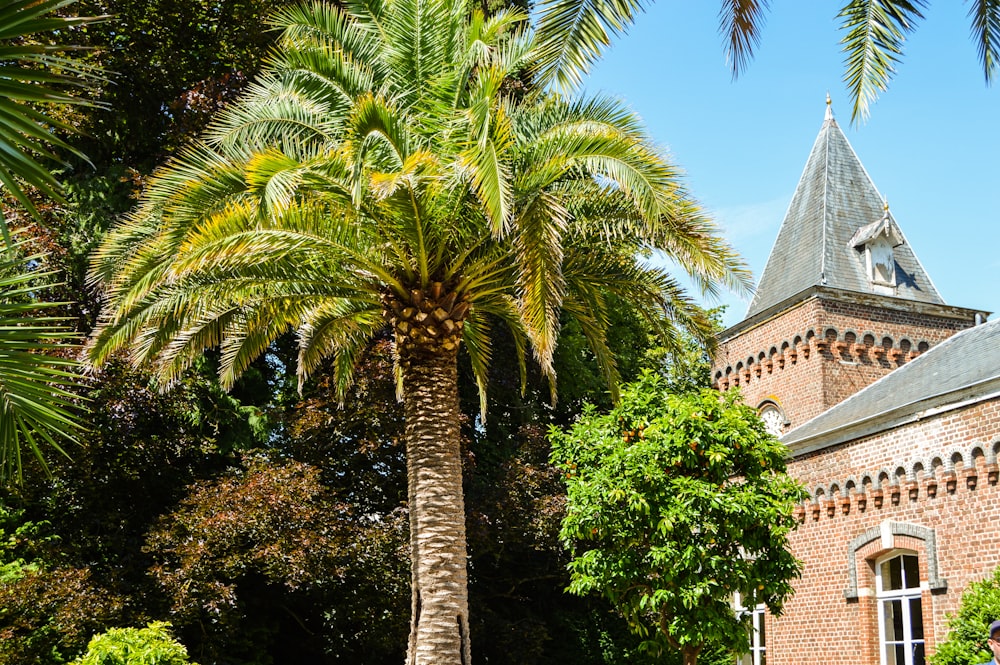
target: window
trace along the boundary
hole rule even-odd
[[[876,238],[866,245],[867,261],[870,281],[874,284],[895,286],[895,262],[892,245],[887,236],[883,235]]]
[[[737,665],[766,665],[765,616],[765,606],[761,603],[751,610],[743,607],[738,593],[735,599],[736,610],[737,614],[749,614],[751,622],[750,647],[749,651],[737,658]]]
[[[918,562],[917,556],[910,554],[897,554],[876,563],[876,584],[882,665],[925,665],[923,622]]]
[[[868,280],[874,292],[893,295],[896,282],[894,248],[903,244],[903,238],[886,205],[882,220],[860,227],[849,242],[849,246],[864,252]]]

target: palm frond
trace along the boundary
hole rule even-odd
[[[322,90],[324,97],[318,95],[300,80],[279,79],[272,74],[263,76],[249,88],[241,103],[228,106],[220,114],[217,120],[205,133],[205,141],[213,147],[218,146],[232,157],[245,156],[276,144],[293,155],[314,153],[316,145],[329,145],[343,130],[343,110],[349,107],[350,97],[346,90],[339,100],[326,89]],[[325,87],[321,83],[313,82],[315,87]]]
[[[364,165],[370,161],[370,152],[374,145],[386,149],[377,155],[390,157],[388,161],[380,160],[384,169],[401,168],[414,149],[407,126],[409,121],[404,112],[386,98],[370,94],[364,94],[355,101],[351,114],[350,123],[353,140],[358,144],[355,153],[355,179],[361,180],[360,175]],[[356,200],[360,201],[360,194]]]
[[[552,363],[559,326],[559,312],[565,292],[565,284],[562,271],[563,253],[561,240],[569,222],[566,210],[554,196],[543,193],[526,205],[516,220],[517,232],[514,247],[517,270],[517,302],[527,335],[530,340],[537,360],[546,374],[552,374]]]
[[[724,40],[727,59],[735,79],[743,72],[753,56],[754,51],[760,41],[760,34],[769,6],[769,0],[723,0],[719,13],[719,30]]]
[[[38,302],[37,298],[55,285],[45,281],[48,276],[31,270],[30,266],[45,257],[39,255],[22,258],[10,258],[0,261],[0,394],[0,478],[21,481],[23,456],[26,450],[47,469],[42,443],[65,456],[64,443],[77,443],[76,435],[82,431],[80,398],[73,390],[83,384],[75,356],[79,349],[79,339],[70,328],[68,319],[56,316],[44,316],[45,312],[67,303]]]
[[[566,272],[568,296],[575,304],[575,311],[585,306],[587,315],[595,322],[600,321],[604,311],[603,298],[610,293],[633,306],[648,324],[663,346],[669,350],[678,350],[681,344],[678,332],[684,329],[708,348],[712,348],[715,342],[713,325],[706,311],[695,302],[677,280],[668,273],[663,265],[652,265],[635,262],[622,254],[621,250],[595,251],[593,244],[586,242],[572,244],[567,250]]]
[[[441,90],[441,81],[454,75],[455,47],[460,43],[468,8],[464,0],[442,0],[431,2],[424,0],[395,0],[392,4],[393,11],[387,14],[384,22],[387,38],[383,55],[392,73],[393,94],[405,105],[419,105],[429,99],[434,99]]]
[[[34,42],[37,36],[86,24],[101,19],[84,17],[66,18],[54,15],[55,11],[72,3],[65,0],[41,0],[37,2],[14,2],[9,0],[0,4],[0,84],[0,189],[5,189],[34,217],[39,216],[34,204],[27,196],[25,185],[35,188],[47,197],[60,200],[59,185],[44,163],[55,158],[54,148],[85,158],[81,153],[59,137],[56,132],[73,133],[75,128],[32,106],[38,103],[52,103],[60,105],[94,105],[92,101],[79,94],[104,79],[99,69],[64,56],[65,47]],[[0,210],[3,236],[10,245],[9,233]]]
[[[267,63],[277,72],[299,71],[317,76],[352,97],[369,89],[374,78],[382,78],[387,72],[381,61],[381,45],[385,43],[385,35],[380,31],[381,11],[374,3],[352,3],[344,9],[324,3],[311,3],[280,8],[272,17],[271,25],[281,32],[279,46]]]
[[[462,152],[458,161],[460,171],[469,174],[473,192],[482,203],[494,235],[501,237],[508,229],[511,215],[512,199],[511,167],[507,159],[514,144],[513,130],[509,116],[498,98],[505,76],[502,71],[489,68],[478,72],[472,87],[471,102],[466,113],[469,123],[468,148]]]
[[[900,60],[906,35],[913,31],[918,21],[924,17],[919,10],[927,4],[922,0],[850,0],[839,13],[846,35],[841,42],[846,55],[845,62],[845,80],[852,98],[852,122],[868,119],[871,104],[876,100],[880,92],[885,91],[895,72],[895,66]]]
[[[516,359],[518,364],[522,394],[526,388],[527,382],[526,356],[527,352],[527,337],[517,304],[509,297],[500,293],[479,295],[463,330],[463,342],[470,359],[480,398],[480,417],[484,422],[487,417],[487,408],[488,370],[492,357],[492,344],[491,321],[501,322],[508,327],[514,346]]]
[[[543,86],[554,86],[563,91],[576,89],[593,64],[610,44],[613,37],[623,34],[634,21],[635,17],[644,7],[642,0],[544,0],[537,7],[538,17],[536,35],[539,45],[539,63],[537,71],[537,82]]]
[[[992,83],[996,75],[998,67],[998,47],[1000,47],[1000,0],[972,0],[969,14],[972,24],[971,31],[973,40],[976,45],[979,57],[983,68],[985,79],[988,85]]]
[[[488,407],[487,396],[487,389],[489,382],[488,370],[492,359],[492,350],[491,327],[486,313],[486,309],[477,307],[472,310],[466,321],[463,331],[463,343],[465,350],[469,357],[473,374],[478,390],[480,405],[480,418],[485,419]]]
[[[334,358],[334,385],[338,398],[343,399],[353,382],[353,373],[356,362],[376,332],[385,326],[385,321],[378,310],[378,302],[373,298],[367,302],[355,300],[331,299],[314,306],[305,316],[303,325],[298,330],[299,348],[297,376],[300,390],[306,380],[325,358]]]

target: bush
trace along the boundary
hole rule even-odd
[[[24,567],[17,577],[0,582],[0,665],[52,665],[65,663],[67,658],[83,651],[89,637],[111,625],[120,624],[125,601],[120,595],[94,582],[89,570],[70,567],[47,569]]]
[[[73,662],[73,665],[197,665],[189,662],[186,648],[171,637],[168,631],[170,624],[163,622],[152,622],[145,628],[124,628],[112,629],[93,637],[85,654]]]
[[[1000,618],[1000,567],[993,572],[992,577],[971,584],[963,595],[958,613],[949,617],[948,624],[949,632],[947,638],[937,646],[936,653],[930,657],[930,665],[974,665],[988,662],[994,657],[985,645],[990,622]]]

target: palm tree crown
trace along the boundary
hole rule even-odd
[[[560,316],[576,317],[613,386],[617,376],[605,339],[607,293],[625,297],[668,337],[676,323],[707,335],[710,325],[673,278],[639,256],[654,249],[665,252],[704,289],[749,289],[746,269],[680,184],[678,171],[652,144],[641,123],[622,103],[601,97],[569,98],[543,92],[531,78],[551,64],[557,50],[532,32],[528,16],[511,9],[487,17],[462,0],[351,0],[342,9],[317,3],[283,10],[274,19],[283,34],[265,73],[204,137],[160,171],[137,210],[109,234],[93,260],[92,279],[107,293],[107,305],[91,346],[96,363],[125,348],[136,363],[151,363],[165,380],[173,379],[207,347],[222,347],[221,380],[229,386],[253,359],[290,328],[298,333],[300,378],[331,358],[341,390],[348,386],[354,361],[376,331],[392,326],[407,424],[414,596],[410,656],[413,663],[469,661],[464,533],[458,436],[456,355],[464,345],[482,389],[491,353],[489,325],[504,322],[550,376]]]

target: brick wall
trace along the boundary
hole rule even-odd
[[[941,314],[930,314],[917,308],[896,309],[870,302],[855,302],[850,299],[814,296],[788,308],[776,316],[746,328],[721,342],[712,369],[713,383],[720,391],[739,387],[747,403],[755,407],[772,400],[783,412],[787,421],[786,431],[803,423],[841,401],[957,332],[974,324],[971,314],[965,318]]]
[[[796,509],[801,525],[791,538],[791,549],[804,563],[803,574],[782,618],[767,617],[768,665],[799,663],[805,652],[843,664],[877,665],[879,661],[874,562],[878,557],[903,548],[919,555],[927,654],[933,653],[935,643],[946,636],[946,614],[957,610],[962,592],[970,582],[984,577],[1000,564],[1000,492],[996,457],[1000,446],[1000,398],[995,398],[875,435],[810,453],[790,461],[789,472],[805,484],[811,498]],[[853,597],[845,598],[845,590],[853,590]]]

